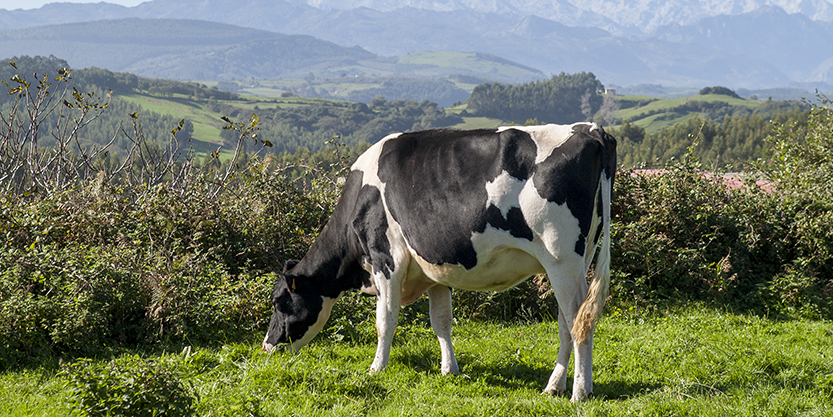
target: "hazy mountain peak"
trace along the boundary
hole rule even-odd
[[[381,11],[388,11],[402,7],[439,11],[467,10],[490,13],[514,13],[524,15],[536,15],[570,26],[594,26],[609,29],[602,22],[606,20],[620,26],[637,28],[644,32],[649,32],[662,25],[675,24],[687,25],[708,17],[748,13],[767,6],[775,6],[783,9],[790,14],[800,13],[818,21],[833,21],[833,5],[825,0],[668,0],[660,2],[653,0],[399,0],[295,0],[323,10],[348,9],[363,7]]]

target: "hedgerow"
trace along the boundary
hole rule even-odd
[[[29,196],[0,195],[0,236],[4,250],[0,254],[0,357],[6,365],[33,355],[51,355],[66,352],[90,353],[105,346],[142,343],[173,339],[209,342],[260,329],[271,314],[267,298],[284,259],[300,257],[326,219],[334,199],[318,180],[304,191],[281,179],[280,170],[270,166],[268,161],[255,162],[214,198],[207,197],[204,182],[177,191],[163,184],[148,190],[86,184],[54,194]]]
[[[810,103],[806,120],[774,125],[774,134],[766,138],[770,148],[767,160],[759,160],[742,185],[728,180],[719,172],[706,172],[690,150],[685,157],[652,174],[630,171],[620,172],[613,207],[613,286],[614,302],[653,306],[696,301],[735,310],[780,317],[833,318],[833,278],[829,272],[833,264],[833,235],[827,226],[833,218],[833,162],[833,115],[828,98],[819,95],[817,103]]]

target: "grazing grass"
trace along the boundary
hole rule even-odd
[[[398,58],[397,64],[404,65],[413,65],[417,67],[411,70],[413,74],[423,76],[434,76],[450,72],[465,73],[490,74],[490,78],[529,79],[540,79],[543,75],[537,70],[487,54],[468,52],[438,51],[423,51],[402,56]]]
[[[461,129],[463,129],[495,128],[504,124],[501,120],[492,118],[482,117],[463,117],[464,122],[460,124],[451,127]]]
[[[552,397],[540,394],[553,367],[557,345],[557,323],[515,324],[463,321],[453,329],[461,375],[444,377],[439,374],[439,347],[428,325],[410,324],[399,327],[388,369],[379,375],[367,374],[376,344],[333,342],[326,332],[298,354],[279,352],[269,356],[261,354],[255,335],[251,343],[231,343],[218,347],[190,347],[170,353],[139,353],[144,357],[165,364],[191,390],[199,416],[235,415],[459,415],[484,416],[537,415],[686,415],[709,416],[740,415],[830,415],[833,411],[833,340],[830,321],[771,321],[764,318],[693,308],[668,314],[642,314],[614,309],[598,325],[595,343],[595,396],[587,403],[571,404],[568,397]],[[64,415],[73,410],[66,375],[49,365],[36,369],[0,374],[0,415]]]
[[[709,94],[675,98],[657,98],[642,96],[618,96],[626,102],[640,104],[633,106],[628,106],[616,111],[616,118],[623,120],[627,120],[643,128],[648,132],[655,132],[660,130],[664,127],[669,127],[687,120],[700,112],[693,110],[680,113],[678,108],[692,102],[705,102],[709,103],[722,102],[730,106],[745,107],[752,110],[760,106],[763,102],[754,100],[740,99],[724,95]]]

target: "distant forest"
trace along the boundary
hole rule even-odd
[[[296,84],[283,87],[293,94],[303,97],[314,98],[321,98],[354,102],[370,103],[372,99],[380,96],[390,101],[405,99],[417,101],[427,100],[437,102],[440,107],[448,107],[458,102],[463,102],[469,97],[469,93],[465,90],[456,86],[450,79],[438,78],[410,77],[406,76],[320,78],[310,74]],[[366,85],[368,87],[339,93],[337,86],[346,80],[350,84]],[[240,87],[237,82],[222,81],[218,83],[218,88],[229,91],[238,91]],[[449,78],[460,78],[460,74]],[[468,79],[478,79],[468,75]],[[254,85],[258,85],[258,81],[254,81]]]
[[[467,112],[479,116],[492,117],[519,123],[534,119],[542,123],[570,123],[592,119],[593,115],[601,109],[603,99],[598,92],[604,88],[592,73],[566,74],[562,72],[548,80],[514,85],[497,83],[486,83],[476,86],[467,101]]]
[[[438,107],[437,103],[426,101],[418,102],[406,99],[390,101],[377,97],[369,103],[327,102],[323,101],[317,105],[281,108],[273,110],[269,109],[260,109],[257,113],[264,125],[259,136],[267,138],[273,143],[272,151],[278,153],[293,153],[302,148],[312,152],[320,151],[325,147],[323,139],[339,136],[341,142],[350,145],[357,145],[363,142],[372,143],[393,132],[421,130],[454,125],[463,121],[460,116],[446,112]],[[240,108],[229,102],[209,102],[208,107],[212,111],[238,119],[244,119],[251,116],[251,112]],[[224,139],[230,140],[234,132],[224,130],[223,135]]]
[[[697,116],[692,117],[686,121],[653,133],[648,133],[639,126],[625,122],[620,127],[607,130],[618,139],[617,152],[619,156],[618,162],[621,167],[628,168],[641,166],[662,165],[673,159],[679,159],[692,147],[692,154],[708,165],[723,169],[741,170],[749,162],[768,156],[768,145],[764,139],[772,133],[773,122],[784,123],[804,119],[805,113],[799,107],[791,110],[778,111],[768,117],[758,114],[748,114],[731,117],[727,115],[719,122]]]
[[[119,98],[119,94],[141,93],[162,98],[185,99],[216,113],[218,120],[222,115],[237,120],[248,120],[255,112],[260,119],[261,129],[259,135],[274,144],[268,151],[279,154],[304,149],[305,153],[322,151],[326,146],[324,141],[337,136],[340,142],[351,145],[375,141],[392,132],[450,126],[463,122],[461,117],[440,109],[437,103],[424,100],[420,102],[406,99],[388,101],[381,97],[374,98],[367,104],[328,100],[315,101],[306,105],[252,110],[243,105],[249,102],[235,93],[221,90],[198,83],[144,78],[97,68],[72,71],[71,87],[81,92],[94,92],[104,103],[108,89],[115,93],[109,104],[109,109],[80,133],[83,146],[106,143],[116,135],[117,129],[130,125],[128,115],[138,112],[139,121],[145,138],[153,142],[166,143],[179,120],[174,117],[144,110]],[[11,58],[18,70],[7,64],[0,66],[0,80],[10,80],[19,73],[33,83],[33,78],[54,77],[57,69],[68,67],[67,61],[54,57],[24,57]],[[10,111],[14,97],[3,93],[0,97],[0,110],[5,115]],[[221,135],[227,145],[235,142],[234,131],[224,130]],[[177,138],[193,133],[193,127],[187,119]],[[122,137],[116,144],[114,154],[128,146]],[[192,143],[200,147],[199,152],[210,150],[210,144]],[[49,146],[48,135],[43,135],[42,145]],[[56,121],[50,120],[47,125],[54,126]],[[56,113],[49,117],[56,118],[60,115]]]
[[[654,120],[691,115],[686,120],[650,133],[640,126],[625,120],[615,127],[606,129],[618,139],[619,166],[627,168],[643,165],[660,165],[681,157],[692,147],[692,155],[715,167],[737,170],[742,168],[750,162],[768,156],[769,146],[765,140],[771,133],[774,124],[784,124],[804,120],[807,107],[804,102],[768,100],[753,108],[716,101],[690,101],[669,109],[663,109],[664,115]],[[719,94],[731,96],[735,93],[723,87],[716,87]],[[715,94],[713,90],[703,89],[702,94]]]
[[[106,143],[113,137],[119,137],[109,157],[117,157],[120,150],[130,146],[129,140],[116,134],[119,128],[130,130],[132,120],[127,116],[137,112],[143,135],[152,142],[167,143],[179,118],[144,110],[119,98],[120,94],[141,94],[193,103],[211,112],[237,120],[248,120],[254,112],[260,117],[261,129],[258,135],[273,145],[268,151],[281,155],[285,162],[306,158],[330,160],[327,140],[334,137],[352,148],[348,153],[353,155],[389,133],[452,126],[463,122],[462,116],[443,110],[435,102],[404,99],[388,100],[381,96],[355,103],[332,100],[309,100],[301,105],[251,109],[250,102],[233,93],[197,83],[145,78],[96,68],[72,71],[72,87],[81,92],[92,92],[104,103],[108,89],[115,93],[106,112],[80,132],[79,140],[83,146]],[[769,100],[752,109],[723,102],[690,101],[671,109],[664,109],[665,117],[693,116],[685,121],[651,133],[628,121],[615,121],[619,126],[607,129],[619,140],[619,165],[626,168],[645,164],[662,164],[674,158],[680,158],[695,142],[694,155],[711,164],[739,169],[748,162],[766,156],[765,138],[771,133],[772,121],[783,123],[802,119],[804,108],[801,103]],[[603,87],[592,73],[562,74],[547,80],[517,85],[484,83],[477,86],[468,101],[468,113],[502,120],[506,123],[568,123],[600,117],[605,99],[596,92]],[[0,78],[13,86],[12,79],[18,72],[32,81],[32,75],[53,77],[57,69],[67,67],[66,61],[53,57],[17,57],[12,59],[19,70],[7,64],[0,65]],[[194,140],[190,145],[199,153],[208,154],[221,145]],[[1,94],[0,111],[7,116],[13,103],[13,95]],[[176,138],[185,140],[194,132],[192,122],[186,119]],[[223,130],[221,136],[226,147],[235,142],[235,131]],[[51,115],[47,125],[55,126],[58,113]],[[50,135],[42,135],[41,145],[49,146]]]

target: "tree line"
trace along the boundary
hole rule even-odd
[[[765,138],[771,135],[775,125],[803,121],[805,113],[802,108],[798,107],[790,110],[780,110],[770,115],[754,114],[724,115],[723,119],[717,122],[702,115],[696,115],[681,123],[650,133],[638,125],[625,121],[618,127],[607,130],[618,139],[617,150],[620,166],[627,168],[643,165],[662,165],[673,159],[680,159],[692,146],[692,155],[706,163],[719,168],[741,169],[757,159],[766,157],[770,147]]]
[[[512,85],[494,82],[477,85],[466,102],[468,112],[477,116],[492,117],[521,124],[530,119],[536,119],[543,123],[571,123],[590,119],[601,108],[603,99],[598,93],[604,87],[593,73],[585,72],[570,75],[563,72],[548,80]]]
[[[286,152],[293,153],[302,148],[311,152],[316,152],[326,148],[325,141],[337,135],[343,143],[354,146],[364,142],[372,143],[393,132],[420,130],[453,125],[463,121],[460,116],[446,112],[435,103],[425,100],[421,102],[405,99],[388,101],[380,96],[367,103],[321,102],[310,105],[290,107],[279,107],[275,109],[260,109],[257,113],[263,124],[260,135],[270,140],[273,145],[270,152],[281,154]],[[236,107],[232,104],[213,102],[208,104],[210,110],[236,118],[243,118],[251,115],[251,111]],[[231,134],[224,131],[223,135]]]

